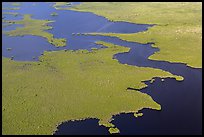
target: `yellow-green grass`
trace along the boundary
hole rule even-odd
[[[18,16],[19,14],[20,13],[12,12],[2,12],[2,15],[9,15]]]
[[[19,10],[21,8],[2,8],[2,10]]]
[[[143,113],[134,113],[135,118],[136,117],[140,117],[143,116]]]
[[[151,79],[150,83],[152,84],[155,80],[156,79]]]
[[[61,9],[62,6],[70,5],[70,2],[54,2],[56,3],[52,6],[57,9]]]
[[[127,2],[118,3],[108,2],[96,3],[90,2],[92,3],[83,3],[72,8],[72,10],[82,11],[87,12],[92,12],[98,15],[103,16],[110,20],[117,21],[122,21],[135,23],[142,24],[156,24],[155,26],[146,31],[138,33],[126,34],[109,33],[101,34],[95,33],[95,35],[99,35],[114,36],[118,37],[124,40],[143,43],[154,42],[153,47],[157,47],[161,50],[154,54],[149,57],[149,59],[154,60],[160,60],[172,62],[177,62],[184,63],[191,67],[198,68],[202,68],[202,16],[202,3],[200,2],[162,2],[133,2],[135,3]]]
[[[112,134],[116,133],[120,133],[119,129],[117,128],[109,128],[109,132]]]
[[[183,80],[183,77],[174,75],[168,72],[162,70],[145,67],[140,67],[121,64],[115,59],[114,60],[112,55],[123,52],[127,52],[131,49],[100,41],[96,44],[101,44],[107,47],[102,49],[95,49],[91,51],[83,50],[71,51],[73,50],[62,51],[44,52],[44,55],[39,58],[40,62],[26,62],[14,61],[3,57],[2,64],[2,115],[2,134],[51,134],[56,130],[56,126],[65,121],[74,120],[80,120],[90,118],[95,118],[99,119],[99,125],[106,126],[111,133],[119,132],[113,124],[111,124],[112,116],[122,113],[134,113],[144,108],[148,108],[160,110],[161,106],[151,98],[148,94],[133,90],[126,90],[129,87],[140,89],[148,85],[141,81],[151,80],[154,77],[160,77],[165,78],[169,77],[178,80]]]
[[[13,6],[20,6],[20,3],[18,2],[14,2],[10,4]]]
[[[31,35],[40,36],[46,38],[48,42],[52,44],[57,47],[64,46],[66,46],[66,39],[62,38],[54,38],[54,35],[48,32],[45,31],[53,28],[52,27],[47,25],[48,24],[54,22],[54,21],[45,20],[41,20],[33,19],[32,20],[31,15],[27,14],[25,14],[23,20],[3,20],[3,22],[4,22],[12,24],[22,24],[25,26],[23,27],[18,27],[14,30],[3,32],[4,33],[10,36],[18,36]]]

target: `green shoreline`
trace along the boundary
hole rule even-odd
[[[83,50],[71,51],[73,50],[45,52],[40,58],[40,62],[25,62],[9,60],[8,58],[3,57],[2,62],[2,116],[2,134],[50,134],[56,131],[58,125],[66,121],[82,120],[92,118],[99,119],[99,125],[109,128],[109,133],[120,133],[119,129],[111,123],[113,116],[122,113],[132,113],[136,116],[143,116],[138,111],[145,108],[161,110],[161,105],[156,102],[148,94],[138,91],[126,90],[127,87],[141,89],[148,86],[143,81],[152,81],[155,77],[166,78],[174,78],[178,81],[182,81],[183,77],[175,75],[165,71],[148,67],[142,67],[132,66],[125,64],[120,64],[117,60],[112,58],[115,54],[120,53],[129,52],[129,48],[124,47],[101,41],[95,43],[108,47],[104,49],[94,49],[91,51]],[[90,3],[87,5],[86,3],[78,6],[75,10],[89,11],[100,15],[111,16],[110,20],[114,20],[121,17],[132,22],[139,21],[132,18],[135,16],[141,16],[129,13],[138,4],[130,3],[126,3],[121,6],[120,3]],[[166,26],[160,26],[160,31],[152,29],[136,34],[98,34],[103,35],[116,36],[124,40],[134,41],[144,43],[151,42],[155,42],[160,49],[164,51],[160,44],[163,42],[164,37],[158,38],[156,34],[164,35],[163,30],[166,30]],[[187,60],[188,65],[194,67],[200,67],[200,62],[192,63],[196,57],[200,60],[200,54],[195,57],[191,57],[191,60]],[[131,10],[124,11],[131,17],[123,17],[119,10],[125,8],[129,5]],[[15,35],[21,35],[23,32],[16,29],[13,33]],[[184,35],[183,32],[177,32],[183,36],[187,34],[187,38],[193,35],[188,32]],[[42,27],[42,22],[35,23],[36,27]],[[186,60],[182,58],[178,61],[185,64]],[[168,58],[163,60],[169,60],[172,54],[167,54]],[[23,33],[26,35],[30,32],[26,29]],[[160,11],[154,9],[156,8],[149,6],[157,13]],[[197,35],[200,30],[199,28],[193,36]],[[46,27],[41,30],[51,29],[51,27]],[[198,51],[199,48],[191,52],[193,53]],[[109,9],[111,4],[114,10]],[[148,8],[143,2],[144,8]],[[87,10],[87,6],[93,8]],[[179,26],[174,25],[174,29]],[[140,19],[142,22],[146,19]],[[175,35],[169,38],[175,38]],[[152,17],[147,20],[151,21]],[[43,21],[47,23],[51,21]],[[174,57],[172,62],[175,62]],[[168,30],[168,33],[172,31]],[[198,47],[198,39],[197,44]]]
[[[149,59],[154,60],[158,60],[179,63],[184,63],[191,67],[196,68],[202,68],[202,6],[201,2],[187,3],[189,2],[178,2],[174,3],[164,2],[147,2],[149,3],[141,2],[132,3],[130,2],[125,2],[121,3],[119,2],[115,3],[103,2],[102,3],[98,2],[86,3],[86,2],[71,8],[71,10],[79,11],[84,12],[90,12],[95,14],[106,18],[111,21],[123,21],[132,23],[143,24],[156,24],[156,26],[150,28],[146,31],[137,33],[130,34],[110,33],[100,33],[99,35],[111,36],[115,36],[121,39],[133,42],[145,43],[152,42],[156,44],[151,46],[160,48],[160,51],[150,56]]]
[[[128,51],[131,49],[100,41],[96,43],[109,47],[102,49],[97,49],[90,51],[85,50],[69,51],[60,51],[44,52],[44,55],[40,57],[40,62],[17,62],[3,57],[2,81],[3,80],[2,96],[3,108],[2,106],[3,116],[3,134],[50,134],[56,130],[56,124],[59,124],[64,121],[81,119],[94,118],[99,119],[99,125],[112,127],[109,126],[113,115],[123,113],[136,112],[144,108],[148,108],[160,110],[161,106],[157,103],[148,95],[139,91],[126,90],[127,87],[142,88],[147,85],[140,81],[150,80],[154,77],[171,78],[176,78],[176,80],[182,81],[184,77],[173,75],[167,72],[157,69],[120,64],[117,60],[112,58],[114,54]],[[8,86],[12,83],[12,87]],[[17,106],[18,109],[13,109]],[[113,128],[109,130],[112,132]],[[116,132],[117,128],[113,131]]]
[[[82,35],[84,35],[89,36],[87,35],[94,36],[105,36],[114,37],[112,38],[116,37],[121,40],[128,42],[136,42],[140,44],[146,44],[150,43],[150,42],[142,43],[143,42],[134,41],[130,41],[126,39],[122,39],[121,37],[118,37],[118,33],[82,33]],[[197,68],[198,69],[202,68],[202,66],[200,67],[188,65],[187,63],[182,62],[178,62],[166,60],[154,59],[151,58],[152,55],[151,55],[147,58],[150,60],[160,61],[164,61],[170,63],[177,63],[186,65],[188,67],[193,68],[191,69]],[[152,42],[151,41],[151,45],[153,48],[157,48],[160,49],[158,47],[154,46],[155,44],[156,43]]]
[[[33,19],[32,20],[31,15],[27,14],[25,14],[23,20],[4,20],[1,22],[5,22],[9,24],[21,24],[25,26],[23,27],[18,27],[14,30],[8,31],[4,31],[3,33],[10,36],[19,36],[30,35],[39,36],[47,39],[48,42],[53,45],[57,47],[61,47],[66,46],[66,42],[67,40],[63,38],[54,38],[54,35],[50,33],[46,32],[46,30],[52,29],[52,27],[47,25],[48,24],[54,22],[54,21],[45,20],[41,20]]]

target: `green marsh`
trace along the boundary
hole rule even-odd
[[[54,35],[45,31],[46,30],[52,29],[52,27],[50,26],[48,26],[48,24],[54,22],[54,21],[45,20],[41,20],[33,19],[32,20],[31,15],[27,14],[25,14],[23,20],[4,20],[2,21],[11,24],[21,24],[25,26],[23,27],[18,27],[14,30],[3,32],[6,34],[10,36],[18,36],[31,35],[40,36],[46,38],[48,42],[52,44],[57,47],[66,46],[66,39],[60,38],[54,38]]]
[[[120,64],[117,60],[112,59],[114,54],[122,52],[128,52],[129,48],[119,46],[100,41],[96,43],[108,47],[103,49],[96,49],[92,51],[83,50],[71,51],[72,50],[63,51],[45,52],[40,58],[40,62],[23,62],[10,60],[7,58],[3,58],[2,63],[2,78],[3,82],[2,93],[3,128],[3,134],[52,134],[56,129],[57,124],[59,124],[64,121],[73,120],[79,120],[87,118],[95,118],[99,119],[99,125],[108,126],[110,133],[118,132],[117,127],[110,123],[112,119],[112,116],[121,113],[134,113],[144,108],[150,108],[160,110],[161,106],[148,95],[139,91],[127,90],[127,87],[130,87],[140,89],[148,85],[140,81],[150,80],[154,77],[160,77],[165,78],[170,77],[180,81],[184,79],[180,76],[172,75],[171,73],[156,69],[144,67],[139,67]]]
[[[109,33],[95,33],[92,35],[97,35],[114,36],[118,37],[124,40],[143,43],[153,42],[154,43],[153,47],[157,47],[161,50],[154,54],[149,57],[149,59],[154,60],[161,60],[165,61],[174,62],[184,63],[191,67],[198,68],[202,68],[202,3],[198,2],[160,2],[137,2],[133,3],[129,2],[101,2],[103,3],[97,2],[83,3],[72,8],[72,10],[87,12],[92,12],[98,15],[103,16],[112,21],[122,21],[140,24],[155,24],[155,26],[146,31],[138,33],[127,34]]]

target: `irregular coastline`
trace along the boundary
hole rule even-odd
[[[63,70],[64,71],[63,67],[66,67],[61,64],[57,63],[57,67],[51,63],[55,63],[57,62],[53,62],[52,59],[55,60],[55,58],[53,55],[61,56],[58,54],[60,53],[65,54],[61,52],[63,51],[53,51],[51,52],[45,52],[45,54],[40,57],[40,62],[30,63],[31,62],[27,62],[21,63],[23,62],[16,63],[7,59],[3,58],[2,64],[4,65],[8,63],[9,64],[12,66],[12,70],[14,67],[17,71],[15,72],[18,73],[22,75],[23,71],[28,71],[32,70],[32,67],[36,65],[40,65],[39,66],[43,65],[44,69],[48,70],[57,74],[58,72],[62,77],[64,76],[60,74],[62,71]],[[177,79],[175,80],[182,81],[183,79],[183,77],[173,75],[170,73],[157,69],[150,68],[146,67],[137,67],[135,68],[144,69],[151,69],[148,71],[161,71],[162,74],[166,74],[162,77],[161,75],[161,78],[167,78],[171,77]],[[74,55],[72,54],[76,54],[80,55],[85,54],[89,56],[89,54],[94,54],[98,52],[100,52],[100,50],[105,50],[103,49],[94,49],[93,51],[89,52],[86,50],[80,50],[76,51],[66,50],[67,54]],[[109,128],[109,132],[112,133],[118,133],[119,131],[119,129],[115,128],[114,129],[112,124],[110,127],[111,122],[106,120],[104,121],[98,121],[101,122],[101,126],[102,125]],[[139,90],[147,86],[147,85],[142,82],[142,81],[151,80],[156,77],[159,77],[159,74],[156,75],[144,80],[142,79],[139,85],[135,86],[130,86],[136,88],[138,91],[135,92],[139,92]],[[97,65],[99,62],[96,61],[91,59],[92,63],[88,64],[87,63],[87,61],[83,62],[83,61],[78,64],[80,64],[79,66],[83,65],[84,62],[87,65],[85,67],[81,69],[86,70],[88,65],[93,65],[93,64]],[[110,48],[115,47],[109,43],[99,41],[98,44],[101,44]],[[118,112],[117,114],[123,113],[135,113],[139,111],[140,110],[135,109],[134,111],[126,111],[126,110]],[[161,110],[161,106],[159,109],[158,104],[158,102],[156,106],[158,107],[150,107],[149,108]],[[34,132],[32,132],[38,134],[43,133],[42,129],[39,133],[37,130]],[[8,78],[8,75],[7,73],[2,73],[4,74],[4,78]],[[2,110],[7,111],[7,109],[4,105],[2,109]],[[81,120],[86,119],[90,117],[85,117],[87,118],[78,119]],[[111,116],[117,115],[116,114],[116,113],[111,114]],[[49,134],[50,132],[50,128],[48,133],[47,131],[46,134]],[[125,49],[125,52],[129,52],[129,51]],[[115,59],[111,58],[110,60],[117,60]],[[22,72],[19,68],[22,68],[23,70]],[[8,85],[6,85],[4,90],[5,90]],[[21,133],[23,133],[23,130],[20,130]],[[118,34],[114,34],[114,36],[117,35],[118,37]],[[4,67],[4,71],[7,72],[7,69],[6,71]],[[114,50],[118,50],[116,47]],[[67,58],[65,55],[61,55]],[[126,64],[125,66],[131,66]],[[76,119],[74,118],[73,120],[77,120],[77,117]],[[105,34],[99,34],[102,35],[107,35]],[[96,117],[94,118],[101,119],[97,117]],[[124,53],[120,51],[119,53]],[[114,55],[116,54],[112,54],[112,57]],[[27,65],[27,64],[31,64],[32,65]],[[142,107],[141,109],[144,108],[146,107]],[[65,72],[61,73],[63,74]],[[9,75],[13,75],[11,74],[9,74]],[[123,39],[126,40],[128,39]],[[20,66],[18,65],[21,64]],[[22,67],[25,66],[27,67]],[[127,91],[130,92],[132,91]],[[37,95],[39,94],[38,92]]]

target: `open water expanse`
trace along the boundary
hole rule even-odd
[[[136,134],[140,135],[155,134],[202,134],[202,69],[196,69],[188,67],[184,64],[178,63],[171,63],[163,61],[156,61],[148,60],[148,57],[160,49],[150,47],[151,43],[147,44],[143,44],[132,42],[123,41],[115,37],[97,36],[73,35],[72,33],[108,32],[121,33],[135,33],[145,31],[154,25],[140,24],[136,24],[124,22],[112,22],[103,17],[95,15],[96,14],[85,12],[80,12],[68,10],[57,10],[54,8],[52,3],[27,2],[21,3],[19,10],[2,10],[2,12],[16,12],[22,14],[18,16],[4,15],[3,16],[5,20],[21,20],[24,14],[31,14],[33,19],[44,19],[55,20],[55,22],[48,24],[54,28],[47,31],[53,34],[55,38],[67,38],[67,46],[57,48],[52,45],[44,38],[30,35],[13,37],[2,35],[2,56],[10,58],[14,55],[14,60],[19,61],[38,61],[38,57],[45,51],[52,51],[68,49],[73,50],[84,49],[91,50],[91,48],[102,48],[102,46],[93,43],[99,40],[109,42],[123,46],[130,47],[130,51],[127,53],[119,53],[114,56],[120,63],[144,67],[158,68],[184,77],[184,81],[177,81],[174,79],[167,78],[162,82],[160,78],[156,78],[155,82],[151,84],[149,81],[147,81],[148,87],[140,91],[150,95],[156,102],[160,103],[163,110],[159,111],[147,109],[140,110],[144,114],[142,117],[136,118],[131,114],[122,114],[114,116],[113,124],[120,129],[120,134]],[[54,133],[55,135],[64,134],[109,134],[106,128],[98,125],[98,119],[87,119],[82,121],[65,122],[58,126],[58,130]],[[22,25],[12,25],[2,29],[6,31],[15,29],[17,27],[22,27]],[[3,8],[8,7],[15,7],[8,3],[3,3]],[[52,12],[56,12],[59,16],[50,16]],[[9,52],[7,48],[13,48]],[[76,5],[80,3],[72,3]],[[33,57],[37,57],[34,60]]]

